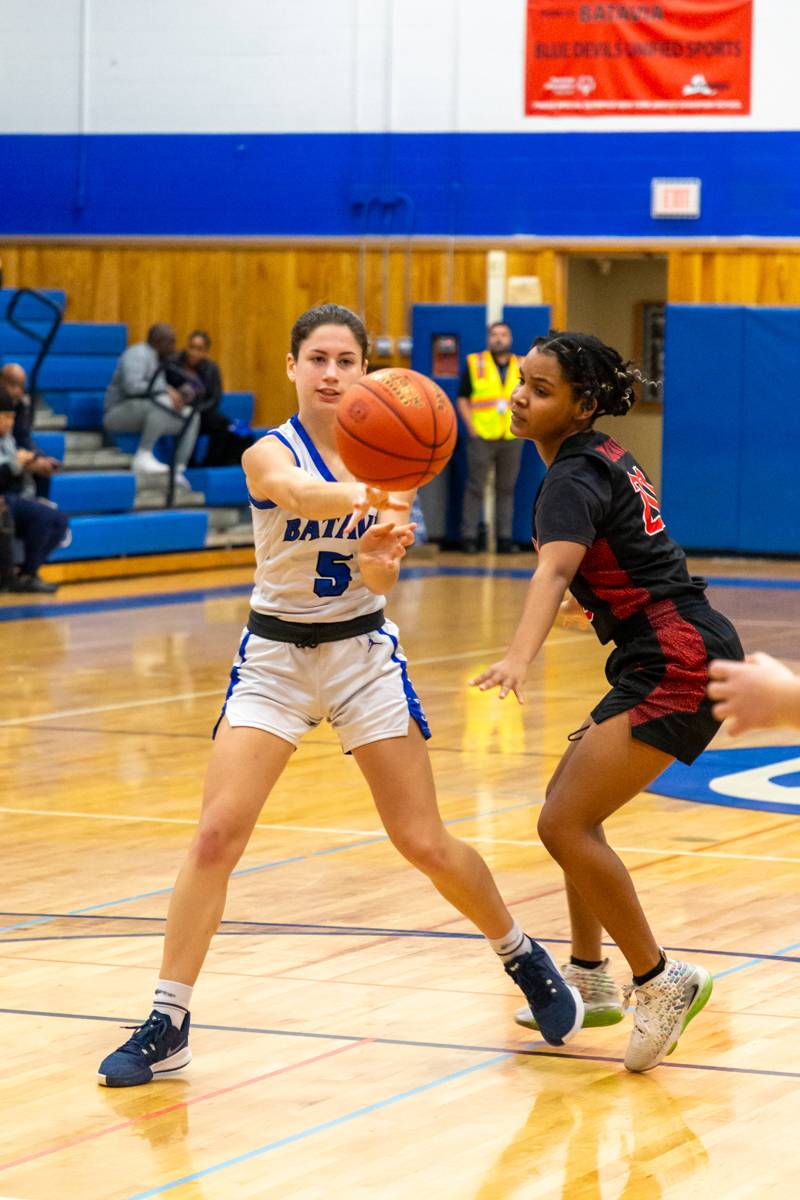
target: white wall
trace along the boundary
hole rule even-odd
[[[528,118],[523,113],[526,0],[0,0],[0,35],[3,52],[0,74],[0,132],[76,132],[83,127],[90,132],[506,131],[782,130],[800,128],[800,79],[796,49],[800,39],[800,0],[755,0],[752,116],[747,117],[625,118]],[[86,30],[83,59],[80,32],[83,13]]]

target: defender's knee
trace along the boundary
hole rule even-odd
[[[540,813],[537,825],[537,833],[543,845],[556,860],[560,861],[566,844],[568,833],[564,821],[556,813],[555,809],[545,804]]]

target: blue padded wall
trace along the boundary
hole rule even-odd
[[[413,339],[412,368],[434,378],[455,403],[459,379],[469,353],[486,346],[487,313],[485,305],[455,305],[417,304],[412,309]],[[431,536],[456,543],[460,537],[460,521],[467,475],[467,437],[459,417],[459,439],[452,460],[444,472],[423,491],[425,514]],[[524,447],[522,464],[515,494],[513,534],[515,541],[530,542],[532,502],[545,471],[532,444]],[[516,352],[525,353],[535,337],[547,332],[550,324],[549,306],[505,306],[502,317],[511,326]],[[433,374],[432,342],[435,335],[452,334],[459,338],[459,370],[457,376],[438,376]]]
[[[800,496],[800,478],[796,449],[800,435],[800,418],[791,393],[800,368],[800,309],[690,305],[667,306],[664,411],[663,471],[663,509],[669,532],[687,549],[728,550],[751,553],[800,554],[800,529],[796,517]]]
[[[451,305],[417,304],[412,307],[412,328],[413,344],[411,368],[435,379],[455,404],[458,391],[459,376],[467,353],[486,344],[486,309],[484,305],[472,304]],[[452,459],[444,471],[423,490],[422,500],[429,536],[435,539],[458,540],[460,536],[460,515],[467,474],[466,435],[459,416],[459,437]],[[452,376],[434,376],[432,346],[435,335],[455,335],[459,340],[459,374]]]
[[[531,541],[533,533],[532,526],[533,503],[545,473],[545,467],[533,443],[527,442],[524,447],[520,471],[515,491],[513,530],[513,539],[521,543]],[[526,354],[535,338],[549,332],[551,320],[550,306],[515,306],[505,305],[503,311],[503,318],[512,330],[514,351],[522,357]]]
[[[745,355],[740,415],[739,526],[739,549],[748,552],[800,553],[800,462],[798,454],[800,443],[800,411],[796,400],[797,382],[800,377],[800,308],[753,308],[745,309]]]
[[[744,309],[732,306],[667,305],[666,324],[662,488],[663,514],[671,535],[683,545],[698,549],[735,550],[739,541],[739,459],[744,353]]]

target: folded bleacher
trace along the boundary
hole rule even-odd
[[[39,404],[33,438],[42,451],[64,462],[64,470],[52,478],[51,499],[70,516],[72,543],[52,554],[50,562],[58,562],[196,550],[219,544],[225,530],[240,530],[235,542],[245,537],[247,493],[241,468],[193,468],[189,473],[193,493],[188,497],[179,493],[175,507],[164,510],[164,482],[148,480],[144,486],[128,468],[139,437],[130,434],[109,438],[102,432],[103,396],[119,357],[128,344],[125,324],[62,322],[38,375]],[[10,324],[6,318],[14,289],[0,289],[0,363],[19,362],[31,376],[41,341],[52,323],[51,313],[35,295],[24,295],[16,305],[15,318],[35,335],[31,336]],[[231,420],[252,421],[254,402],[251,392],[226,393],[222,407]],[[170,439],[162,439],[155,451],[166,462],[171,451]],[[64,309],[67,300],[63,292],[49,291],[44,293]],[[198,444],[198,454],[204,450],[202,439]]]

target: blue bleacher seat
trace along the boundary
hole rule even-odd
[[[254,410],[254,397],[252,392],[227,392],[223,395],[220,407],[223,414],[233,420],[241,420],[248,424],[252,422]]]
[[[121,324],[63,323],[59,329],[50,350],[50,354],[63,356],[74,355],[101,355],[118,357],[126,348],[127,338],[127,325]],[[17,330],[5,320],[0,320],[0,355],[7,359],[16,356],[29,356],[37,352],[35,340]],[[29,320],[24,325],[43,336],[48,332],[49,322]]]
[[[70,517],[72,544],[50,556],[56,562],[203,549],[208,529],[208,514],[204,511],[168,510],[133,512],[137,483],[134,474],[122,471],[62,472],[52,477],[51,498]],[[63,322],[36,381],[43,400],[55,413],[66,416],[67,430],[102,430],[105,390],[127,342],[127,327],[123,324]],[[193,487],[206,493],[208,506],[244,506],[247,502],[246,482],[240,467],[195,469],[189,473]],[[30,374],[39,350],[35,337],[15,329],[7,320],[8,305],[16,289],[0,289],[0,363],[18,361]],[[51,325],[50,309],[34,297],[24,297],[18,305],[17,317],[33,333],[45,336]],[[251,392],[225,393],[220,410],[232,421],[252,423],[255,400]],[[43,453],[64,460],[66,437],[62,432],[34,431],[34,440]],[[139,434],[117,435],[112,440],[125,452],[133,454],[138,446]],[[157,443],[156,454],[168,462],[174,450],[174,438],[164,437]],[[45,293],[65,310],[67,300],[63,291]]]
[[[246,481],[242,470],[238,465],[207,468],[190,468],[186,473],[193,489],[204,493],[206,504],[211,507],[226,506],[244,506],[248,504]]]
[[[33,440],[35,445],[43,454],[63,461],[65,452],[65,443],[66,441],[64,433],[36,430],[33,435]]]
[[[128,472],[74,472],[55,475],[52,479],[50,497],[64,513],[93,513],[126,512],[132,508],[135,500],[136,488],[135,476]]]
[[[133,455],[137,450],[140,438],[139,433],[133,434],[111,434],[109,435],[113,444],[124,453]],[[162,461],[167,461],[166,455],[160,452],[164,443],[168,440],[163,438],[156,443],[156,456]]]
[[[54,551],[48,562],[59,562],[98,558],[192,550],[204,548],[208,525],[208,514],[203,511],[160,511],[98,516],[81,516],[71,519],[72,542],[70,546]]]
[[[67,428],[71,430],[98,430],[102,429],[104,392],[100,390],[68,392],[50,392],[45,390],[42,395],[46,403],[56,412],[67,416]]]
[[[82,389],[96,389],[105,390],[111,378],[119,356],[115,354],[92,355],[80,354],[62,354],[50,353],[43,364],[38,377],[38,386],[41,391],[72,391]],[[18,355],[16,359],[30,376],[36,357],[29,354]],[[0,357],[6,362],[14,360],[14,356],[4,352]]]

